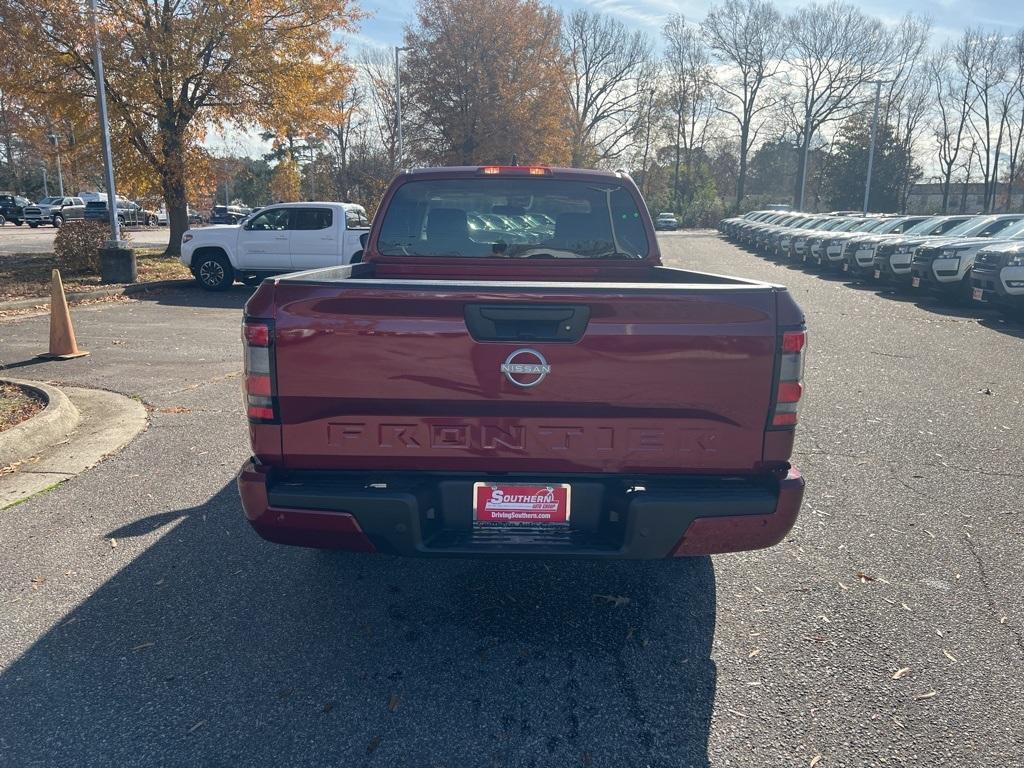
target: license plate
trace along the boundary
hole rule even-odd
[[[844,262],[842,265],[842,271],[845,272],[849,271],[849,266],[848,262]]]
[[[881,270],[879,269],[875,269],[873,275],[875,279],[880,279],[881,277]]]
[[[474,484],[473,510],[475,523],[487,525],[528,524],[567,524],[570,518],[571,488],[569,484],[515,484],[478,482]]]
[[[919,288],[921,284],[921,278],[917,276],[914,276],[911,281],[912,287],[917,288]]]
[[[973,300],[980,301],[984,301],[984,292],[982,288],[973,288],[972,292],[972,296]]]

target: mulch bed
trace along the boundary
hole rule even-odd
[[[15,426],[42,410],[45,406],[45,401],[30,392],[12,384],[0,382],[0,432]]]

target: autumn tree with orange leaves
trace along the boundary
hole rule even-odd
[[[570,156],[566,128],[569,118],[565,95],[567,74],[565,58],[560,46],[561,20],[557,12],[536,0],[418,0],[415,25],[406,31],[403,80],[408,84],[410,135],[416,153],[429,162],[444,164],[508,163],[514,155],[520,162],[564,164]]]
[[[339,33],[353,29],[361,14],[352,0],[252,0],[242,3],[226,0],[99,0],[99,30],[103,47],[106,88],[117,164],[138,164],[151,172],[168,208],[170,231],[169,253],[177,253],[187,222],[187,184],[206,132],[212,128],[257,125],[279,133],[300,133],[312,127],[337,121],[338,97],[349,85],[353,71],[343,60]],[[0,0],[0,88],[17,93],[43,114],[95,125],[95,72],[92,54],[93,34],[85,4],[50,0]],[[116,148],[130,148],[128,158]]]

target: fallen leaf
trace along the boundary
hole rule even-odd
[[[899,680],[911,671],[911,667],[904,667],[897,670],[892,676],[892,680]]]
[[[926,693],[915,695],[914,700],[922,700],[929,699],[937,695],[937,691],[933,690]]]
[[[401,699],[397,694],[391,694],[391,695],[388,701],[387,707],[390,712],[394,712],[398,709]]]
[[[327,713],[331,711],[334,706],[334,702],[326,702],[322,708],[322,712]]]
[[[154,646],[156,642],[147,642],[136,646],[132,648],[132,652],[137,652],[144,649]]]
[[[942,652],[946,657],[948,659],[952,662],[956,662],[959,660],[949,652],[943,648]]]
[[[823,757],[819,754],[812,758],[809,764],[809,768],[815,768],[819,764]]]
[[[937,635],[941,638],[945,636],[944,635],[942,631],[940,629],[936,628],[935,631]]]
[[[1008,620],[1008,616],[1002,616],[999,623],[1002,624],[1006,624]]]
[[[380,736],[375,736],[369,743],[367,746],[367,754],[372,754],[379,746],[382,740]]]
[[[843,582],[838,582],[839,586],[844,590],[849,590],[849,587],[842,583]]]
[[[117,547],[118,545],[118,541],[114,538],[109,539],[109,544],[112,549]]]
[[[609,604],[617,608],[630,603],[630,598],[625,596],[619,596],[595,594],[592,596],[595,603],[600,603]]]
[[[592,766],[592,754],[588,751],[584,751],[581,756],[581,762],[583,766]]]
[[[912,612],[912,609],[907,605],[908,604],[904,602],[900,605],[906,610]]]
[[[45,577],[38,576],[33,578],[32,578],[31,582],[33,589],[37,589],[41,586],[47,581]]]
[[[857,572],[856,577],[863,583],[872,582],[877,581],[875,577],[868,575],[862,572]]]
[[[755,648],[748,654],[748,658],[752,658],[760,654],[761,650],[759,648]]]
[[[634,635],[635,631],[635,628],[631,627],[629,627],[627,631],[626,640],[628,641],[632,639]]]
[[[187,407],[178,405],[178,406],[165,407],[157,408],[157,412],[161,413],[174,414],[187,413],[191,412],[191,409]]]
[[[188,733],[192,733],[202,727],[206,722],[206,720],[199,721],[189,728]]]

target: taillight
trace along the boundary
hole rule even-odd
[[[778,382],[774,395],[770,426],[775,427],[789,427],[796,425],[798,405],[803,393],[802,377],[803,373],[804,353],[806,346],[806,331],[785,331],[780,341],[780,362]]]
[[[246,319],[243,324],[242,335],[245,359],[244,394],[247,415],[250,421],[265,422],[277,420],[276,380],[274,375],[272,350],[273,332],[270,321]]]

